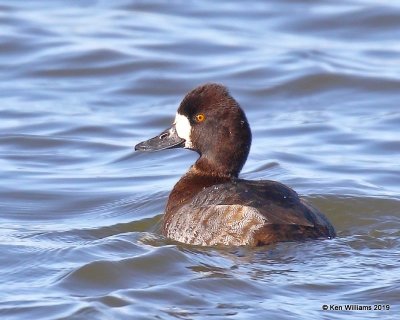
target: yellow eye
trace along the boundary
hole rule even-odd
[[[205,120],[205,118],[204,114],[197,114],[195,117],[195,118],[197,122],[201,122]]]

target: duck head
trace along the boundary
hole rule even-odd
[[[248,156],[251,144],[251,130],[246,117],[236,100],[232,97],[223,85],[210,83],[200,86],[192,90],[185,96],[178,109],[172,126],[155,137],[136,145],[134,150],[147,151],[154,151],[181,147],[196,151],[200,156],[192,168],[199,173],[221,176],[237,177]]]

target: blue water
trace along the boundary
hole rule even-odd
[[[395,1],[262,1],[242,2],[220,1],[183,2],[177,1],[0,1],[0,315],[2,319],[369,319],[394,319],[399,314],[400,288],[399,248],[400,224],[400,4]],[[133,145],[157,134],[170,125],[180,102],[187,91],[205,82],[219,82],[227,86],[246,112],[253,132],[253,143],[249,158],[242,172],[242,178],[278,180],[290,186],[327,215],[337,229],[338,237],[334,240],[286,243],[260,248],[204,248],[174,243],[160,235],[159,227],[167,197],[174,184],[196,159],[196,154],[187,150],[169,150],[157,153],[134,153]],[[373,309],[345,311],[345,305],[360,305]]]

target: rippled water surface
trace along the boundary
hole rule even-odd
[[[400,314],[400,182],[400,3],[396,1],[194,1],[0,1],[0,319],[365,319],[369,318],[394,319]],[[133,152],[135,144],[160,132],[169,125],[184,94],[193,87],[211,81],[226,84],[247,113],[253,132],[253,143],[249,159],[242,172],[244,179],[276,179],[292,187],[326,214],[337,229],[338,237],[333,240],[284,243],[262,248],[204,248],[176,244],[162,237],[158,230],[167,197],[174,184],[197,157],[188,150],[172,150],[147,154]],[[346,304],[369,306],[372,310],[344,310]]]

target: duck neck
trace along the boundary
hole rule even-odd
[[[225,179],[237,178],[239,174],[241,167],[232,165],[228,165],[228,163],[222,163],[213,159],[203,156],[202,155],[190,169],[189,171],[196,175],[205,176],[219,177]]]

